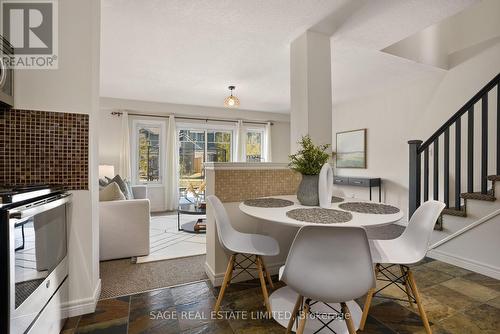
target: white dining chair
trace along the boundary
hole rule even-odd
[[[432,232],[437,221],[442,211],[445,207],[444,203],[437,201],[427,201],[418,208],[412,216],[405,230],[401,236],[395,239],[387,240],[370,240],[370,245],[373,262],[376,264],[375,269],[375,274],[379,279],[388,283],[378,290],[370,289],[366,297],[363,313],[360,325],[360,330],[363,330],[369,311],[372,299],[374,297],[384,289],[395,284],[406,293],[407,301],[413,306],[416,302],[425,329],[428,334],[432,333],[421,299],[414,277],[409,265],[417,263],[423,259],[427,253]],[[399,266],[400,275],[394,273],[393,268]],[[383,298],[390,299],[398,299],[384,296]]]
[[[303,333],[309,315],[321,315],[310,307],[319,302],[330,304],[339,302],[341,311],[337,314],[331,315],[321,314],[322,318],[330,317],[317,332],[329,327],[331,321],[345,321],[336,316],[343,315],[350,334],[356,333],[355,325],[346,302],[362,296],[375,286],[375,278],[366,231],[361,227],[338,227],[309,225],[301,228],[298,232],[292,244],[285,264],[280,270],[280,280],[284,281],[298,296],[288,324],[287,333],[290,333],[299,313],[302,314],[296,330],[298,334]]]
[[[242,272],[246,272],[253,276],[248,269],[257,269],[266,308],[270,314],[271,311],[266,283],[266,278],[272,290],[274,287],[271,276],[263,260],[262,256],[275,256],[279,254],[279,244],[274,238],[264,235],[244,233],[238,231],[233,228],[227,213],[221,201],[214,195],[207,196],[207,201],[213,209],[219,241],[224,249],[231,254],[227,268],[214,310],[214,312],[218,312],[226,289],[231,280]],[[237,254],[244,258],[242,261],[238,261]],[[239,270],[241,271],[233,277],[233,272]]]

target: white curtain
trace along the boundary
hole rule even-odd
[[[245,151],[245,130],[243,124],[244,123],[240,120],[236,123],[235,140],[236,138],[235,143],[236,147],[235,152],[235,157],[234,161],[237,162],[246,162]]]
[[[121,117],[121,135],[122,141],[120,154],[119,169],[119,175],[124,179],[131,181],[131,160],[130,156],[131,152],[130,145],[129,119],[127,112],[122,112]]]
[[[265,145],[264,152],[265,162],[272,162],[272,150],[271,131],[271,123],[269,122],[268,121],[265,127]]]
[[[175,117],[170,115],[168,123],[166,154],[165,183],[165,210],[177,210],[179,200],[178,196],[179,173],[178,171],[179,159],[178,136],[176,126]]]

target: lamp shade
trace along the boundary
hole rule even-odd
[[[237,97],[233,95],[233,92],[236,87],[232,85],[227,88],[231,91],[230,96],[226,97],[224,101],[224,103],[225,107],[230,108],[238,108],[240,104],[240,100]]]
[[[100,179],[104,179],[106,177],[113,178],[115,175],[114,166],[112,165],[99,165],[99,177]]]

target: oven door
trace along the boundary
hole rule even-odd
[[[30,326],[68,275],[67,250],[67,207],[70,200],[70,194],[65,196],[46,200],[13,211],[9,213],[10,280],[10,333],[24,333]]]

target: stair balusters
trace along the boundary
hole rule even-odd
[[[427,201],[429,197],[429,183],[430,179],[429,168],[429,150],[432,144],[433,154],[433,171],[432,175],[433,193],[433,199],[440,200],[440,186],[443,186],[442,193],[444,202],[449,209],[450,203],[450,129],[454,125],[455,148],[454,153],[455,158],[454,179],[454,209],[460,210],[462,200],[461,196],[462,162],[462,137],[461,132],[462,118],[466,113],[467,127],[466,182],[466,191],[470,193],[474,192],[474,105],[481,100],[481,128],[480,153],[481,157],[480,166],[480,191],[482,195],[488,194],[488,93],[496,87],[497,91],[496,154],[496,174],[500,176],[500,73],[486,85],[465,104],[426,141],[414,140],[409,141],[409,218],[420,205],[422,199],[421,186],[422,155],[424,160],[423,169],[423,200]],[[439,146],[441,136],[443,136],[443,171],[439,170],[440,151]]]

